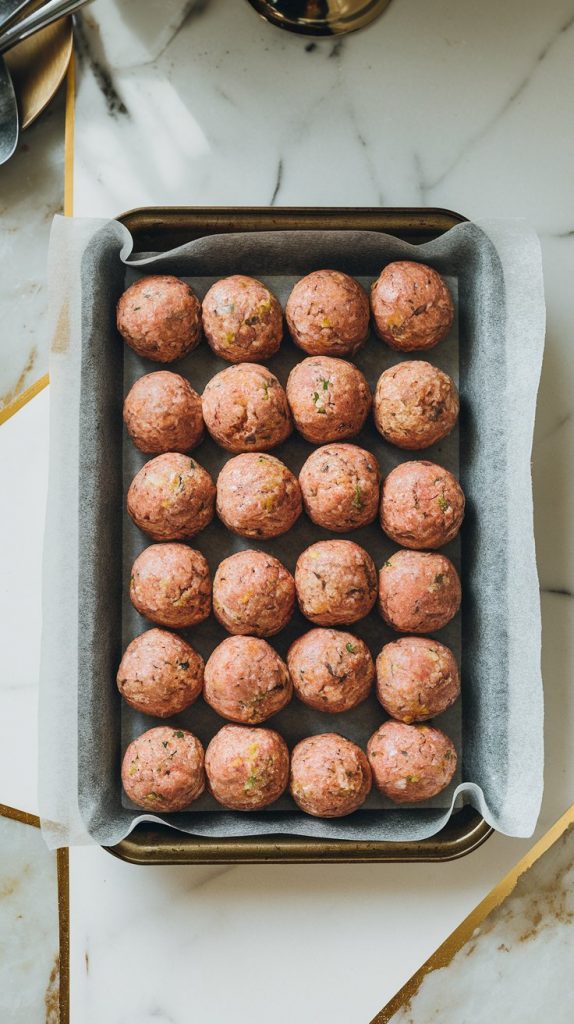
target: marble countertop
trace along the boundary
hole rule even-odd
[[[261,22],[245,2],[152,2],[98,0],[84,16],[79,36],[74,197],[76,215],[113,215],[141,204],[416,205],[449,207],[466,215],[526,217],[541,235],[548,305],[548,331],[533,456],[537,548],[542,594],[547,763],[545,795],[539,830],[545,830],[574,799],[573,725],[574,607],[573,485],[568,483],[573,436],[574,202],[572,179],[574,140],[569,128],[574,61],[574,3],[525,6],[517,0],[468,6],[449,0],[393,0],[384,16],[365,32],[341,40],[312,41],[288,35]],[[194,1015],[211,1021],[328,1020],[334,1024],[368,1021],[531,843],[495,836],[471,857],[450,864],[143,869],[125,865],[94,846],[71,851],[71,991],[73,1024],[178,1024]],[[33,812],[36,808],[35,743],[21,756],[21,729],[34,736],[37,709],[42,531],[45,488],[49,388],[0,428],[0,454],[6,495],[1,514],[5,547],[0,592],[3,659],[0,725],[0,799]],[[29,272],[30,226],[44,202],[38,190],[21,197],[15,184],[10,207],[20,281]],[[11,380],[35,346],[41,367],[46,343],[39,327],[29,336],[20,329]],[[42,153],[61,161],[61,124],[56,113],[42,124]]]

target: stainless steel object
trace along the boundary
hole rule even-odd
[[[5,53],[18,43],[63,17],[71,14],[86,4],[89,0],[47,0],[49,1],[18,22],[6,32],[0,32],[0,54]]]
[[[265,19],[276,26],[298,33],[317,36],[334,36],[354,31],[367,26],[385,10],[391,0],[249,0],[253,8]]]
[[[11,76],[4,59],[0,56],[0,165],[6,162],[13,154],[17,145],[19,134],[19,119],[17,102]]]

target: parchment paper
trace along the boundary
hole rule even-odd
[[[340,838],[387,839],[424,838],[443,827],[455,800],[470,800],[496,828],[515,836],[533,832],[542,788],[542,720],[538,592],[533,545],[529,457],[544,330],[544,310],[538,242],[522,223],[461,224],[433,243],[416,247],[374,232],[278,232],[205,238],[156,258],[130,256],[131,238],[118,223],[55,219],[52,242],[55,339],[52,356],[50,493],[47,518],[41,724],[41,802],[45,833],[51,846],[87,841],[114,844],[140,820],[163,820],[187,832],[213,836],[283,833]],[[462,614],[437,636],[462,657],[463,699],[436,721],[453,739],[461,756],[458,776],[447,791],[425,807],[398,809],[373,792],[363,810],[347,819],[326,822],[304,816],[286,796],[265,813],[244,815],[224,812],[207,796],[186,812],[161,819],[137,811],[122,796],[118,767],[127,742],[157,722],[128,708],[119,698],[113,681],[122,652],[132,638],[150,625],[131,608],[125,585],[135,555],[149,542],[122,512],[127,486],[145,459],[122,434],[121,403],[135,378],[156,368],[123,346],[114,329],[114,304],[124,287],[143,272],[173,272],[188,279],[201,296],[216,277],[239,271],[262,277],[284,303],[296,278],[324,265],[348,271],[368,286],[386,262],[398,258],[425,260],[446,276],[459,308],[453,331],[429,357],[458,380],[462,399],[461,426],[445,442],[412,456],[384,443],[371,424],[356,441],[376,453],[384,474],[406,458],[432,458],[459,474],[469,504],[461,541],[444,550],[461,568],[464,594]],[[323,715],[295,702],[270,721],[291,745],[309,733],[336,730],[363,745],[385,716],[374,698],[346,715]],[[274,553],[292,569],[299,551],[327,534],[303,517],[287,536],[255,545],[235,537],[216,521],[191,542],[207,555],[212,571],[229,552],[254,545]],[[198,391],[225,365],[204,344],[175,366]],[[356,359],[373,387],[381,371],[401,358],[372,337]],[[201,701],[170,721],[194,730],[205,743],[223,721]],[[348,535],[368,549],[379,566],[394,548],[375,524]],[[374,655],[393,635],[376,613],[350,629],[365,638]],[[226,633],[212,620],[184,633],[205,658]],[[275,452],[296,472],[313,447],[295,435]],[[283,382],[302,353],[287,340],[269,366]],[[215,476],[228,455],[207,439],[193,455]],[[281,654],[310,625],[299,615],[271,642]]]

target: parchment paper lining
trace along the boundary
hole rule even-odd
[[[377,797],[349,819],[327,822],[304,817],[287,798],[267,813],[243,816],[214,810],[208,799],[193,812],[166,817],[168,823],[193,834],[214,836],[285,833],[333,838],[416,839],[432,835],[444,825],[458,796],[471,801],[495,828],[518,836],[532,833],[538,812],[542,782],[542,720],[538,594],[533,544],[529,456],[544,329],[544,310],[538,242],[523,224],[500,222],[458,226],[434,242],[417,247],[373,232],[278,232],[205,238],[161,256],[130,259],[131,237],[117,222],[77,222],[56,218],[51,242],[52,324],[59,328],[52,354],[50,490],[46,533],[41,715],[41,800],[46,840],[53,846],[89,841],[112,844],[128,834],[138,820],[162,820],[122,805],[119,771],[121,751],[132,736],[156,723],[122,707],[113,680],[124,645],[147,624],[133,612],[122,587],[136,552],[147,543],[121,516],[121,493],[142,461],[128,441],[122,447],[121,402],[134,377],[152,369],[119,344],[113,321],[115,301],[135,272],[173,272],[190,278],[202,294],[212,278],[239,271],[265,278],[284,302],[294,278],[318,266],[339,267],[369,283],[388,260],[399,258],[426,260],[449,278],[459,297],[461,418],[460,473],[469,504],[462,538],[463,614],[439,636],[459,653],[462,629],[463,700],[439,722],[462,749],[462,783],[433,808],[392,809]],[[271,721],[292,742],[307,733],[335,729],[363,743],[383,717],[374,700],[345,716],[322,716],[295,705]],[[325,534],[303,518],[292,533],[265,545],[291,567],[299,549]],[[203,346],[176,367],[201,391],[207,378],[224,366]],[[246,546],[215,524],[193,541],[216,564],[228,551]],[[357,360],[373,385],[379,373],[397,357],[373,338]],[[384,473],[409,456],[383,443],[371,426],[357,442],[376,451]],[[197,704],[176,720],[208,739],[221,720]],[[352,629],[367,639],[374,653],[392,636],[375,614]],[[391,546],[374,526],[349,535],[370,550],[379,566]],[[457,377],[457,331],[429,356]],[[456,433],[447,443],[414,457],[429,457],[457,471],[458,437]],[[189,632],[189,638],[205,655],[224,634],[214,624]],[[298,438],[276,453],[297,470],[312,447]],[[288,343],[270,367],[282,380],[301,355]],[[223,453],[208,441],[196,451],[199,461],[215,474]],[[280,652],[306,627],[301,619],[272,641]],[[445,551],[458,562],[458,543]]]

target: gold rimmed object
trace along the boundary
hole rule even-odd
[[[352,32],[365,27],[382,14],[391,0],[296,0],[249,0],[250,4],[265,20],[281,28],[297,33],[318,36],[333,36]]]
[[[10,70],[18,102],[21,128],[26,129],[38,117],[52,99],[64,78],[71,58],[73,45],[73,30],[72,17],[69,16],[58,21],[20,43],[7,53],[5,59]]]

